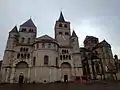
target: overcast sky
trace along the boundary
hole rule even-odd
[[[0,32],[1,30],[0,37],[0,43],[1,41],[0,48],[0,59],[2,59],[8,36],[8,33],[16,24],[19,28],[19,26],[31,17],[37,27],[38,32],[38,36],[40,36],[46,34],[50,35],[50,36],[54,37],[54,29],[55,21],[59,18],[59,14],[62,9],[65,19],[66,20],[71,22],[71,30],[73,30],[74,29],[79,37],[80,45],[81,46],[83,46],[83,41],[86,35],[92,35],[98,37],[101,42],[104,39],[108,41],[111,45],[112,46],[113,54],[118,54],[120,58],[120,38],[119,40],[120,34],[120,0],[0,0]]]

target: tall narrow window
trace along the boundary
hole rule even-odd
[[[62,55],[60,55],[60,60],[62,60]]]
[[[30,38],[28,38],[28,43],[30,43]]]
[[[33,66],[35,66],[36,61],[36,57],[33,57]]]
[[[71,60],[71,56],[69,54],[69,60]]]
[[[42,48],[46,47],[45,46],[44,42],[43,44],[42,42]]]
[[[23,58],[23,54],[21,54],[21,58]]]
[[[58,58],[56,56],[56,66],[58,66]]]
[[[17,56],[17,58],[20,58],[20,53],[18,53]]]
[[[28,48],[26,48],[26,52],[28,52]]]
[[[66,60],[68,60],[68,55],[66,55]]]
[[[30,58],[30,54],[27,54],[27,58]]]
[[[66,52],[67,53],[69,53],[67,49]]]
[[[24,37],[22,37],[21,40],[21,42],[24,42]]]
[[[29,29],[29,32],[31,32],[31,29]]]
[[[20,52],[24,51],[23,50],[22,46],[20,49]]]
[[[65,60],[65,55],[63,55],[63,60]]]
[[[23,48],[24,53],[26,50],[26,48]]]
[[[46,54],[44,57],[44,65],[48,65],[49,59],[49,58]]]
[[[26,58],[26,54],[24,54],[24,58]]]

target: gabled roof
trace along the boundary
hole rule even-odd
[[[105,40],[104,40],[99,43],[103,46],[107,46],[111,47],[111,45]]]
[[[50,42],[48,41],[56,42],[56,40],[51,37],[47,35],[43,35],[43,36],[36,38],[36,41],[41,41]]]
[[[73,29],[72,36],[73,37],[77,37],[77,36],[74,30]]]
[[[30,19],[26,21],[26,22],[19,26],[24,27],[32,27],[36,28],[36,27],[31,18]]]
[[[16,26],[8,33],[18,33],[17,26]]]
[[[58,20],[60,22],[65,22],[64,16],[63,16],[62,12],[60,12],[60,16]]]

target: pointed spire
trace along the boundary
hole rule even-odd
[[[60,15],[60,16],[58,20],[60,22],[65,22],[64,16],[63,15],[61,10]]]
[[[17,26],[16,26],[8,33],[18,33]]]
[[[36,27],[31,18],[30,19],[26,21],[26,22],[19,26],[26,27],[35,27],[36,29]]]
[[[73,29],[72,36],[73,37],[77,37],[77,36],[74,30]]]

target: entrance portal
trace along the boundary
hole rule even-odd
[[[23,73],[22,72],[19,76],[19,82],[20,84],[23,83],[24,77]]]
[[[72,76],[71,65],[67,62],[65,62],[61,64],[61,77],[62,81],[67,82],[73,79],[71,78]]]
[[[15,78],[16,78],[15,82],[17,83],[17,82],[21,83],[25,82],[23,81],[26,80],[28,77],[28,64],[26,62],[20,61],[22,62],[19,62],[16,66]]]
[[[64,82],[68,82],[68,75],[64,75]]]

